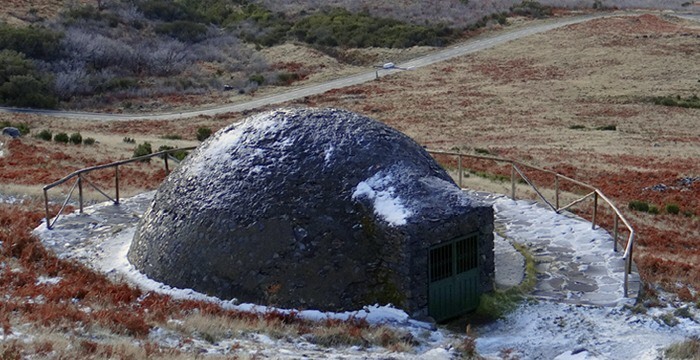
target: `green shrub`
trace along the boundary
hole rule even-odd
[[[648,209],[648,213],[656,215],[660,213],[660,211],[658,207],[654,205],[650,205]]]
[[[674,311],[674,315],[677,317],[689,319],[693,319],[693,315],[688,306],[683,306],[685,307],[678,308]]]
[[[42,60],[52,60],[57,59],[60,54],[60,41],[62,34],[52,30],[40,27],[33,26],[25,27],[16,27],[0,22],[0,49],[12,50],[25,55],[30,58]]]
[[[579,130],[585,129],[585,125],[572,125],[568,127],[570,128],[568,129]]]
[[[263,75],[259,74],[254,74],[249,77],[249,81],[257,83],[258,85],[262,85],[264,83],[265,79]]]
[[[646,201],[632,200],[634,201],[630,201],[628,205],[629,209],[637,211],[646,212],[650,211],[649,210],[649,205]]]
[[[675,215],[679,214],[680,210],[679,206],[676,204],[667,204],[665,208],[665,209],[668,214],[672,214]]]
[[[152,19],[166,21],[170,22],[179,20],[200,21],[201,17],[197,13],[192,7],[186,5],[184,1],[160,0],[145,0],[147,1],[137,2],[139,8],[147,18]]]
[[[135,143],[135,139],[128,137],[124,137],[123,140],[124,143],[133,143],[131,144]]]
[[[277,75],[277,78],[278,82],[284,85],[290,85],[294,82],[300,79],[300,78],[299,74],[291,72],[282,72]]]
[[[177,150],[179,151],[171,152],[170,155],[180,161],[182,161],[188,154],[189,153],[183,150]],[[158,148],[158,152],[163,151],[169,150],[173,150],[175,148],[167,145],[163,145]],[[163,159],[166,155],[167,154],[163,154]]]
[[[137,87],[138,83],[135,78],[127,77],[114,77],[99,85],[97,89],[99,91],[104,91],[102,92],[110,91],[123,90]]]
[[[95,143],[95,139],[91,137],[88,137],[84,139],[83,142],[84,145],[94,145]]]
[[[57,134],[54,137],[54,141],[57,142],[65,143],[67,144],[70,140],[68,134],[62,132]]]
[[[596,127],[596,130],[607,131],[616,131],[616,125],[603,125],[605,126]]]
[[[679,320],[675,317],[673,313],[669,312],[661,315],[659,318],[664,324],[670,327],[674,327],[680,323]]]
[[[687,108],[700,108],[700,97],[696,95],[689,96],[688,98],[684,98],[679,95],[674,96],[670,96],[656,97],[651,99],[656,105],[671,106]]]
[[[180,140],[183,138],[179,135],[175,134],[166,134],[161,137],[162,139],[175,140]]]
[[[418,45],[441,46],[450,41],[454,35],[452,30],[446,26],[424,26],[409,24],[397,20],[382,18],[375,18],[366,13],[352,13],[344,9],[336,8],[318,12],[299,21],[291,28],[290,33],[299,40],[312,44],[327,46],[336,46],[357,48],[376,47],[404,48]]]
[[[210,137],[212,133],[212,131],[210,128],[206,127],[201,127],[197,129],[197,134],[196,136],[198,141],[203,141]]]
[[[24,107],[49,108],[55,108],[58,102],[52,90],[52,80],[49,76],[42,74],[36,70],[31,60],[27,59],[25,55],[12,50],[2,50],[0,53],[0,104],[11,106]]]
[[[70,135],[70,142],[76,145],[78,145],[82,143],[83,141],[82,135],[78,132]]]
[[[180,20],[170,23],[164,23],[156,25],[154,30],[157,34],[166,35],[186,43],[195,43],[205,39],[208,31],[207,26],[190,21]]]
[[[53,136],[52,132],[50,130],[44,129],[37,134],[36,137],[45,141],[51,141],[51,140]]]
[[[516,15],[537,18],[542,18],[547,17],[552,15],[552,8],[548,6],[543,5],[536,1],[526,0],[519,4],[514,6],[510,9],[512,13]]]
[[[489,155],[493,154],[487,149],[479,148],[475,148],[474,151],[478,154]]]
[[[151,144],[149,142],[145,142],[141,144],[140,144],[134,149],[133,156],[134,158],[137,157],[148,155],[153,153]],[[150,157],[149,159],[144,159],[141,161],[150,161]]]

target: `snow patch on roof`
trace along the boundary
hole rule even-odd
[[[374,213],[393,226],[398,226],[405,225],[408,219],[413,213],[411,210],[406,208],[405,203],[400,197],[396,195],[396,189],[394,185],[396,182],[392,174],[385,174],[381,171],[366,180],[358,183],[352,195],[353,200],[360,198],[365,197],[373,201]]]
[[[228,129],[214,135],[216,138],[206,144],[202,151],[202,157],[207,160],[191,164],[187,167],[189,175],[198,175],[204,172],[216,171],[221,166],[235,161],[231,155],[234,149],[243,146],[249,140],[254,142],[258,139],[265,138],[278,127],[284,124],[284,122],[264,116],[264,114],[247,118],[240,122],[235,124]],[[287,147],[291,145],[290,139],[283,139],[280,143],[282,147]],[[253,149],[256,155],[260,153],[261,149]]]

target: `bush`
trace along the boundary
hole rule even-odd
[[[45,141],[51,141],[51,140],[53,136],[52,132],[50,130],[44,129],[37,134],[36,137]]]
[[[660,213],[660,211],[658,207],[654,205],[650,205],[648,209],[648,213],[656,215]]]
[[[197,129],[197,134],[196,136],[198,141],[203,141],[210,137],[212,133],[212,130],[209,128],[205,127],[201,127]]]
[[[60,41],[63,35],[52,30],[34,26],[26,27],[14,27],[0,22],[0,49],[14,50],[25,55],[30,58],[42,60],[54,60],[58,58],[60,54]]]
[[[31,60],[27,59],[24,54],[9,50],[2,50],[0,53],[0,104],[22,107],[55,108],[57,104],[57,99],[51,89],[52,80],[47,76],[40,73],[36,70]]]
[[[78,132],[70,135],[70,142],[76,145],[78,145],[82,143],[83,142],[82,135]]]
[[[68,134],[62,132],[57,134],[54,137],[54,141],[57,142],[65,143],[67,144],[70,140]]]
[[[679,214],[680,210],[679,206],[676,204],[667,204],[665,208],[665,209],[668,214],[672,214],[675,215]]]
[[[182,150],[177,150],[179,151],[171,152],[170,155],[180,161],[182,161],[188,154],[186,151]],[[163,151],[169,150],[173,150],[175,148],[167,145],[163,145],[158,148],[158,152]],[[163,154],[162,158],[165,158],[166,154]]]
[[[674,96],[655,97],[652,100],[656,105],[671,106],[687,108],[700,108],[700,98],[696,95],[689,96],[688,98],[684,98],[679,95]]]
[[[596,130],[607,131],[616,131],[616,125],[606,125],[604,126],[596,127]]]
[[[646,201],[641,201],[635,200],[631,201],[630,201],[628,205],[629,209],[637,211],[646,212],[650,211],[649,210],[649,205]]]
[[[568,129],[579,130],[585,129],[585,125],[572,125],[568,127],[570,128]]]
[[[405,48],[418,45],[435,46],[442,46],[451,40],[454,34],[452,30],[445,26],[423,26],[404,23],[397,20],[373,17],[366,13],[352,13],[347,10],[339,8],[318,12],[297,22],[289,32],[299,40],[312,44],[327,46],[335,46],[359,48],[376,47]]]
[[[133,143],[131,144],[135,143],[135,139],[128,137],[124,137],[123,140],[124,143]]]
[[[264,83],[265,79],[263,75],[259,74],[254,74],[249,77],[249,81],[257,83],[257,85],[261,85]]]
[[[83,139],[83,144],[86,145],[91,145],[95,144],[95,139],[91,137],[90,137]]]
[[[511,12],[516,15],[537,18],[542,18],[547,17],[552,15],[552,8],[548,6],[543,5],[536,1],[526,0],[521,3],[512,7],[511,8]]]
[[[138,3],[139,8],[147,18],[152,19],[166,21],[170,22],[180,20],[200,21],[200,17],[194,10],[186,6],[183,2],[167,0],[148,0]]]
[[[148,155],[153,153],[151,144],[149,142],[145,142],[141,144],[140,144],[135,148],[133,153],[133,157],[138,157]],[[149,159],[145,159],[142,161],[150,161],[150,157]]]
[[[166,134],[161,137],[162,139],[175,140],[180,140],[183,138],[179,135],[175,134]]]
[[[186,43],[194,43],[202,41],[206,38],[208,29],[205,25],[189,21],[180,20],[170,23],[157,24],[154,30],[156,33],[162,35],[166,35]]]

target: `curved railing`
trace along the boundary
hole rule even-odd
[[[178,163],[180,162],[169,154],[181,151],[187,151],[195,149],[195,147],[186,147],[188,148],[172,149],[158,152],[125,160],[115,162],[86,168],[78,170],[68,175],[63,178],[43,187],[46,212],[46,224],[48,229],[52,229],[53,225],[56,223],[66,207],[72,196],[76,187],[78,188],[78,201],[81,214],[84,208],[83,189],[83,183],[87,183],[99,193],[111,201],[115,204],[119,204],[119,166],[134,162],[147,160],[159,156],[163,157],[166,173],[169,173],[169,160]],[[90,172],[107,168],[115,168],[114,176],[115,182],[115,194],[114,199],[110,196],[92,182],[85,177]],[[65,183],[74,178],[76,179],[69,192],[60,209],[52,221],[49,209],[49,199],[48,190]]]
[[[432,150],[426,150],[432,155],[444,155],[457,157],[458,183],[461,189],[462,185],[463,170],[462,161],[463,157],[475,159],[486,160],[510,164],[511,168],[511,198],[515,200],[516,184],[518,176],[532,188],[540,199],[554,211],[559,213],[593,196],[592,227],[596,227],[598,212],[598,200],[600,199],[609,206],[615,215],[613,226],[613,251],[617,251],[619,224],[620,220],[628,230],[629,234],[623,256],[625,261],[624,282],[624,296],[628,297],[629,282],[628,278],[632,271],[632,258],[635,235],[635,231],[629,222],[611,200],[599,189],[589,184],[546,169],[509,159],[490,156],[466,154],[455,152]],[[528,168],[554,176],[555,197],[554,204],[547,199],[533,182],[525,174],[521,169]],[[592,191],[586,195],[560,207],[560,181],[566,181]]]
[[[632,271],[632,257],[635,235],[635,231],[628,221],[610,199],[606,197],[602,191],[591,185],[556,172],[509,159],[490,156],[466,154],[455,152],[432,150],[426,150],[432,155],[457,156],[458,182],[461,189],[463,173],[462,159],[466,157],[476,159],[506,163],[511,166],[511,198],[515,199],[516,184],[518,176],[530,186],[544,203],[548,205],[553,211],[559,213],[593,196],[592,228],[596,228],[598,201],[599,198],[611,208],[615,215],[613,233],[613,251],[617,251],[619,220],[628,229],[629,233],[623,256],[625,261],[624,282],[624,297],[628,296],[628,276]],[[180,162],[169,155],[174,152],[191,150],[196,147],[167,150],[147,155],[102,165],[95,166],[78,170],[57,181],[43,187],[46,210],[46,220],[47,228],[51,229],[58,220],[77,186],[79,190],[79,201],[80,212],[83,213],[83,182],[89,184],[97,191],[115,204],[119,204],[119,166],[160,156],[164,159],[165,171],[169,172],[168,160]],[[115,168],[115,197],[112,198],[85,177],[89,172],[107,168]],[[555,196],[554,203],[550,202],[522,170],[524,168],[532,169],[554,176]],[[50,215],[48,190],[65,183],[74,178],[76,179],[60,209],[52,221]],[[567,181],[592,191],[584,196],[575,200],[564,206],[560,206],[560,181]]]

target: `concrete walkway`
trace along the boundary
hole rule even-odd
[[[591,230],[591,223],[576,217],[558,214],[532,201],[514,201],[502,195],[471,192],[495,208],[496,227],[506,238],[495,235],[496,281],[500,288],[518,285],[523,279],[524,257],[512,247],[510,240],[525,245],[537,262],[537,283],[532,295],[538,298],[563,302],[612,306],[627,300],[623,296],[623,260],[620,253],[612,252],[612,237],[603,229]],[[87,207],[84,214],[71,214],[61,217],[50,232],[43,225],[36,230],[45,245],[55,251],[59,256],[80,261],[94,267],[114,255],[110,241],[118,234],[132,230],[151,202],[154,191],[126,199],[118,206],[105,203]],[[630,277],[630,297],[636,297],[639,286],[639,278],[634,272]]]

